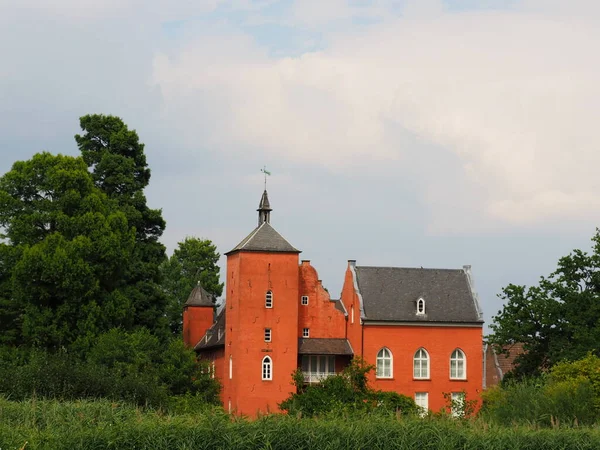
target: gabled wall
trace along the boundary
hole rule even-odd
[[[350,343],[354,352],[355,357],[362,357],[362,346],[363,342],[362,337],[361,312],[361,302],[356,287],[356,281],[353,261],[349,261],[349,263],[345,273],[345,277],[341,295],[341,299],[348,313],[348,319],[346,322],[346,336]]]
[[[302,337],[303,328],[309,328],[310,334],[310,338],[344,338],[346,334],[346,320],[343,312],[335,308],[335,302],[331,301],[329,293],[324,289],[315,268],[311,266],[310,261],[303,261],[299,267],[299,291],[298,306],[299,310],[298,319],[298,333],[297,337]],[[302,296],[309,296],[308,305],[302,305],[301,300]]]

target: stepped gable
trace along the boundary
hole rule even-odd
[[[363,298],[364,320],[371,321],[431,322],[455,322],[479,324],[483,323],[467,273],[461,269],[436,269],[356,266],[355,269],[359,291]],[[421,297],[425,302],[425,314],[416,314],[416,304]]]

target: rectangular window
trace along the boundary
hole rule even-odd
[[[451,413],[453,417],[462,417],[464,414],[464,402],[465,396],[463,392],[452,392],[451,397]]]
[[[309,297],[307,296],[302,296],[301,299],[301,304],[304,305],[308,305],[309,301]]]
[[[415,401],[416,405],[420,408],[420,415],[423,416],[427,414],[428,408],[428,393],[426,392],[418,392],[416,393],[415,394]]]
[[[273,295],[272,291],[268,291],[266,294],[265,299],[265,307],[268,308],[272,308],[273,306]]]
[[[325,355],[303,355],[301,364],[304,375],[305,381],[310,382],[317,382],[327,377],[327,376],[335,374],[335,356]]]
[[[309,338],[309,328],[303,328],[303,338]]]
[[[271,342],[271,329],[269,328],[265,328],[264,333],[264,341],[267,342]]]

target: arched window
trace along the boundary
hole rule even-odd
[[[429,356],[425,349],[421,348],[415,353],[413,364],[413,377],[417,379],[429,379]]]
[[[272,380],[272,361],[270,357],[269,356],[265,356],[262,361],[262,380]]]
[[[232,355],[230,355],[229,362],[229,379],[232,379],[233,370],[232,363]]]
[[[455,349],[451,354],[450,363],[450,379],[466,379],[466,359],[465,355],[463,351],[459,349]]]
[[[393,359],[391,351],[385,347],[378,352],[376,360],[376,378],[392,378],[393,374]]]
[[[423,298],[419,298],[417,302],[417,309],[416,314],[419,315],[424,315],[425,313],[425,301]]]
[[[265,298],[265,307],[268,308],[272,308],[273,306],[273,294],[271,290],[267,291]]]

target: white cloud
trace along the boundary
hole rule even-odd
[[[444,230],[450,222],[460,229],[484,226],[494,221],[527,226],[562,217],[597,220],[600,213],[593,198],[600,196],[600,182],[594,173],[600,162],[596,121],[600,114],[600,63],[597,52],[600,36],[594,17],[574,23],[550,12],[527,11],[429,15],[393,20],[352,33],[329,35],[330,45],[324,52],[304,54],[300,57],[271,59],[244,36],[203,38],[172,55],[156,54],[153,81],[162,88],[168,112],[175,114],[182,105],[180,118],[194,134],[200,129],[210,137],[213,147],[225,151],[246,151],[250,148],[297,161],[323,165],[333,170],[359,166],[374,170],[379,166],[397,165],[399,177],[411,169],[402,166],[403,159],[417,151],[425,160],[431,144],[441,148],[458,161],[463,174],[448,174],[432,160],[428,172],[422,174],[424,198],[437,207],[455,191],[455,203],[446,204],[433,216],[444,216],[432,228]],[[315,22],[318,11],[302,1],[306,21]],[[404,137],[415,134],[428,146],[407,146]],[[322,16],[324,23],[336,16],[334,7]],[[201,105],[196,116],[188,106]]]

